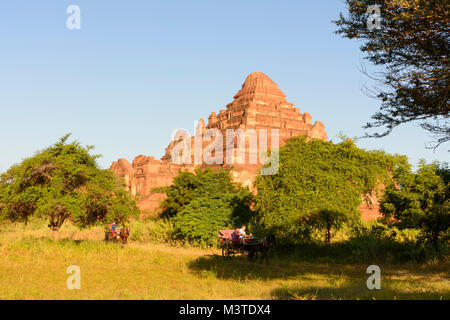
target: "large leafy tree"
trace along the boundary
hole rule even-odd
[[[82,147],[77,141],[67,143],[70,134],[63,137],[55,144],[24,160],[19,164],[13,166],[0,176],[0,218],[15,221],[26,221],[32,216],[48,217],[49,223],[49,228],[54,231],[55,240],[57,239],[59,230],[67,219],[71,219],[73,223],[81,228],[87,227],[99,222],[105,223],[113,221],[120,222],[126,221],[129,216],[138,212],[135,203],[123,189],[122,183],[118,179],[110,170],[101,170],[96,163],[97,156],[89,154],[93,146]]]
[[[417,120],[423,128],[437,137],[436,146],[450,140],[449,111],[449,71],[450,65],[449,59],[450,13],[448,2],[440,0],[345,0],[349,11],[345,16],[341,13],[336,23],[338,27],[337,33],[347,38],[363,40],[362,51],[366,54],[365,59],[382,68],[372,76],[378,80],[379,86],[372,92],[382,103],[379,111],[372,116],[373,121],[367,124],[364,128],[384,128],[384,132],[377,132],[369,136],[379,137],[387,135],[397,126],[403,123]],[[369,8],[376,5],[378,9]]]
[[[402,162],[406,162],[406,158],[401,156],[391,156],[379,151],[366,151],[357,147],[351,139],[338,144],[316,140],[307,141],[306,136],[300,136],[292,139],[280,149],[280,167],[278,173],[274,175],[259,175],[255,182],[258,192],[256,198],[256,213],[254,223],[275,231],[279,238],[291,242],[296,242],[309,239],[311,229],[317,227],[329,230],[334,227],[339,227],[341,222],[359,220],[360,214],[357,209],[365,198],[369,202],[369,197],[377,187],[390,179],[390,175]]]
[[[193,172],[181,171],[170,187],[163,188],[168,197],[161,205],[163,209],[163,215],[171,217],[173,223],[175,236],[193,243],[211,245],[216,243],[218,229],[230,228],[249,222],[252,212],[250,208],[253,202],[253,196],[249,189],[233,182],[229,170],[222,169],[216,170],[208,168],[203,170],[199,168]]]
[[[384,194],[381,200],[381,210],[387,222],[392,223],[402,229],[409,228],[421,230],[424,239],[430,241],[438,251],[440,241],[448,238],[448,234],[450,223],[450,171],[446,165],[440,165],[437,163],[427,164],[422,160],[419,165],[418,173],[413,173],[410,171],[404,171],[400,172],[394,176],[394,181],[387,186]]]

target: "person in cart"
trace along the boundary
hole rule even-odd
[[[233,233],[232,232],[231,238],[232,236],[232,241],[233,245],[235,245],[236,246],[241,244],[242,242],[241,238],[239,236],[240,229],[238,228],[237,227]]]
[[[237,240],[239,239],[239,235],[240,229],[238,228],[236,228],[234,232],[233,232],[231,236],[232,236],[232,240],[235,241],[233,240]]]
[[[244,225],[242,225],[240,229],[236,229],[239,230],[238,233],[240,239],[251,239],[253,238],[253,234],[247,235],[245,231],[246,230],[246,226]]]
[[[110,225],[111,236],[113,237],[117,234],[116,233],[120,232],[120,229],[122,229],[119,225],[114,222],[113,221]]]

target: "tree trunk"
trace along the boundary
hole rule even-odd
[[[52,230],[52,234],[54,242],[57,242],[59,239],[59,229],[53,228]]]
[[[325,242],[329,244],[330,243],[331,243],[332,234],[331,233],[331,229],[326,229],[325,238]]]
[[[437,234],[433,232],[432,233],[432,242],[436,253],[440,252],[439,251],[439,245],[438,238],[438,234]]]

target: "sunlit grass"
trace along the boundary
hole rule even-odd
[[[22,224],[13,224],[2,227],[0,234],[0,299],[450,299],[449,266],[447,262],[432,262],[428,264],[380,265],[382,273],[382,290],[368,290],[366,286],[366,265],[306,262],[302,261],[271,259],[270,265],[252,264],[240,257],[231,262],[221,259],[219,250],[178,247],[161,244],[131,241],[125,249],[114,243],[104,243],[102,227],[80,231],[70,224],[65,225],[61,231],[60,241],[56,243],[51,240],[51,233],[41,221],[33,221],[26,226]],[[81,269],[81,290],[69,290],[66,286],[67,277],[66,270],[69,265],[78,265]]]

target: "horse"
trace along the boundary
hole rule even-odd
[[[130,235],[130,228],[129,226],[125,226],[127,227],[122,228],[119,233],[120,243],[121,241],[121,246],[123,247],[127,244],[129,235]]]
[[[260,262],[261,265],[265,258],[268,265],[268,252],[270,248],[275,242],[275,235],[273,234],[269,234],[269,235],[261,239],[251,239],[251,242],[247,245],[245,247],[249,252],[249,258],[252,262],[256,261],[258,257],[258,253],[262,254]]]

